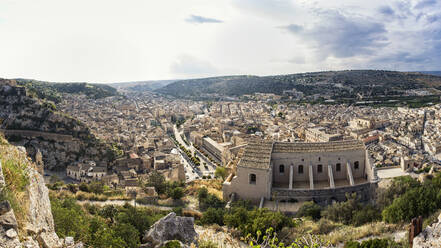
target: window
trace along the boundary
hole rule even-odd
[[[284,165],[282,163],[279,167],[279,173],[282,174],[284,173],[285,169]]]
[[[357,169],[355,170],[359,169],[359,161],[355,161],[354,164],[354,169]]]
[[[318,173],[322,173],[323,172],[323,168],[322,164],[319,164],[317,167],[317,169]]]
[[[319,156],[318,161],[321,161],[321,158]]]
[[[256,184],[256,175],[254,174],[250,174],[249,179],[249,183],[252,184]]]
[[[301,174],[303,174],[303,165],[299,165],[298,169],[298,173]]]
[[[336,171],[341,171],[341,165],[342,164],[338,163],[336,165]]]
[[[304,161],[303,157],[301,160],[302,161]]]

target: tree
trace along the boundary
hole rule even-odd
[[[156,171],[153,171],[148,177],[146,185],[154,187],[156,191],[158,194],[162,194],[166,192],[167,186],[165,178],[163,175]]]
[[[114,223],[114,219],[118,212],[118,210],[112,205],[107,205],[100,210],[100,215],[105,218],[110,219],[111,223]]]
[[[225,179],[227,175],[227,172],[225,168],[224,167],[220,167],[220,166],[216,168],[215,172],[215,176],[219,178],[222,178],[222,180],[226,180]]]
[[[184,196],[184,192],[182,187],[176,187],[172,189],[171,188],[169,196],[173,198],[175,200],[182,198]]]

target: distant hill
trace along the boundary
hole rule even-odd
[[[134,91],[138,92],[143,91],[152,91],[156,90],[176,81],[178,80],[156,80],[154,81],[144,81],[124,82],[115,83],[109,84],[113,87],[117,88],[118,90],[129,91]]]
[[[25,86],[32,94],[36,94],[39,98],[53,101],[57,103],[62,99],[60,93],[83,94],[91,98],[96,99],[112,96],[119,95],[116,89],[108,85],[104,84],[78,83],[57,83],[26,79],[15,79],[18,85]]]
[[[420,73],[431,75],[441,76],[441,71],[420,71]]]
[[[307,96],[317,94],[324,96],[337,97],[345,97],[352,98],[358,95],[368,96],[383,95],[400,95],[406,90],[430,87],[441,88],[441,77],[415,72],[405,72],[370,70],[349,70],[347,71],[329,71],[270,76],[230,76],[185,80],[176,81],[156,90],[156,92],[163,94],[181,98],[193,98],[223,96],[241,96],[246,94],[261,93],[268,93],[281,94],[286,90],[290,90],[295,89],[302,92]]]

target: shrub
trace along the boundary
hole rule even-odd
[[[177,188],[173,188],[169,190],[168,196],[169,196],[174,199],[176,200],[182,198],[184,196],[184,192],[182,187],[175,187]]]
[[[200,241],[199,242],[199,248],[218,248],[218,245],[215,243],[209,240],[202,240]]]
[[[226,225],[237,228],[241,232],[242,236],[255,235],[258,231],[273,228],[276,232],[280,231],[284,227],[292,227],[294,223],[292,219],[279,212],[273,212],[266,209],[254,209],[249,211],[244,207],[236,207],[227,212],[224,216],[224,221]]]
[[[208,208],[203,214],[202,219],[201,217],[200,222],[202,225],[213,224],[223,225],[224,223],[223,218],[224,220],[224,210],[220,208],[219,209],[213,208]]]
[[[345,243],[344,248],[392,248],[397,248],[402,247],[401,245],[391,240],[387,239],[381,239],[375,238],[377,239],[371,239],[363,241],[361,243],[354,241],[350,241]]]
[[[167,184],[164,176],[156,171],[153,171],[148,177],[146,185],[154,187],[157,193],[159,194],[163,194],[165,193],[167,188]]]
[[[321,218],[321,207],[313,202],[311,201],[307,202],[305,202],[300,208],[296,215],[298,216],[296,217],[310,217],[314,220],[317,220]]]

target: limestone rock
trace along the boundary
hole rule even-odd
[[[143,241],[147,246],[142,247],[159,247],[163,245],[166,241],[175,240],[181,241],[185,245],[189,245],[192,243],[196,242],[198,235],[194,228],[194,217],[181,217],[172,212],[166,216],[156,222],[144,236]]]
[[[413,247],[416,248],[426,248],[437,247],[441,247],[441,214],[438,218],[438,222],[434,223],[430,226],[426,227],[418,236],[414,238],[413,243]]]
[[[74,238],[72,237],[66,237],[64,241],[64,243],[67,247],[68,246],[74,245]]]
[[[13,239],[16,237],[17,237],[17,232],[13,229],[12,228],[8,230],[7,229],[6,233],[5,233],[8,238]]]

